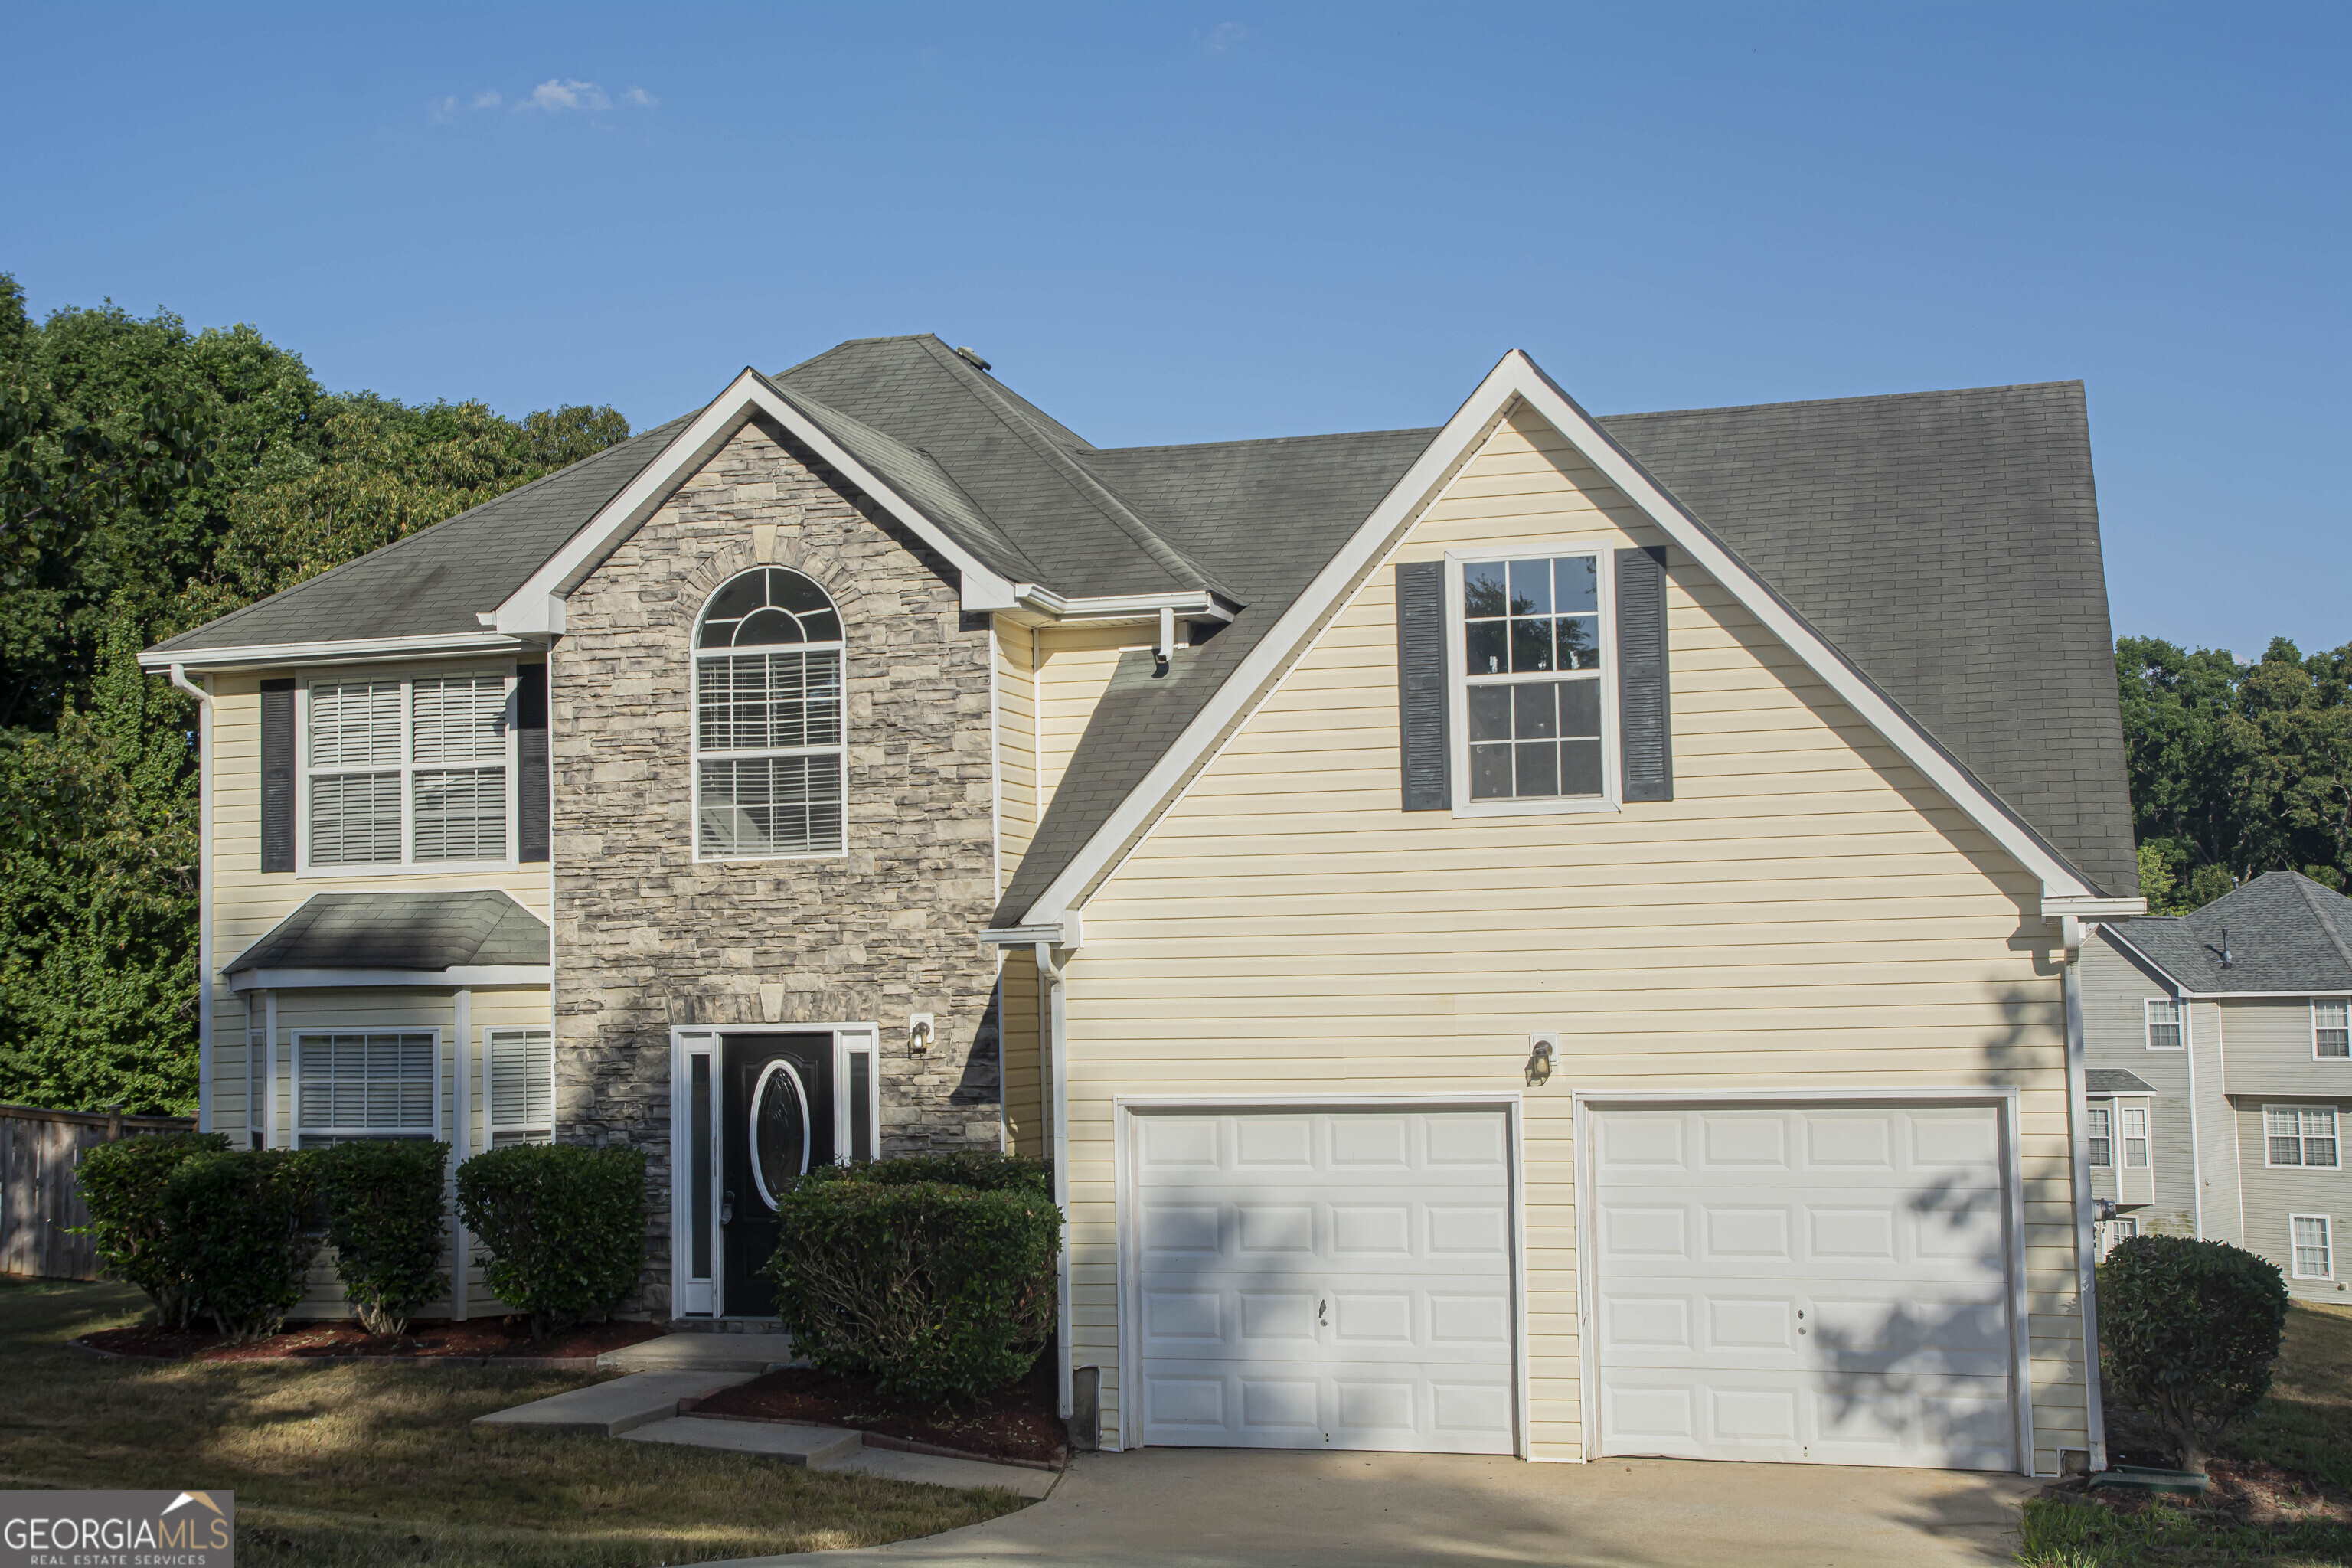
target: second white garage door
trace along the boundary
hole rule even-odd
[[[1964,1468],[2011,1468],[2015,1463],[2010,1223],[2000,1112],[1978,1105],[1705,1106],[1596,1109],[1590,1125],[1600,1453]]]
[[[1508,1453],[1515,1450],[1511,1192],[1507,1124],[1501,1111],[1139,1111],[1130,1117],[1128,1263],[1134,1271],[1139,1442],[1150,1444]]]

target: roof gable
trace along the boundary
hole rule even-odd
[[[2263,874],[2188,916],[2139,918],[2109,933],[2189,993],[2221,994],[2352,994],[2352,901],[2294,871]]]

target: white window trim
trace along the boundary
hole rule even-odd
[[[2128,1106],[2118,1102],[2116,1108],[2115,1152],[2117,1156],[2116,1170],[2121,1171],[2152,1171],[2152,1118],[2150,1107],[2144,1102]],[[2136,1163],[2131,1160],[2130,1145],[2135,1140],[2131,1134],[2129,1118],[2134,1116],[2139,1118],[2139,1131],[2136,1141],[2140,1144],[2140,1159]]]
[[[2352,1030],[2352,1003],[2341,998],[2314,998],[2310,1004],[2313,1060],[2316,1061],[2343,1062],[2352,1065],[2352,1057],[2322,1056],[2319,1048],[2320,1009],[2324,1005],[2346,1007],[2347,1030]]]
[[[2341,1114],[2336,1105],[2307,1102],[2264,1102],[2261,1108],[2263,1118],[2263,1138],[2266,1168],[2273,1170],[2340,1173],[2344,1168],[2341,1137]],[[2308,1141],[2302,1131],[2302,1112],[2315,1110],[2326,1111],[2336,1132],[2336,1159],[2333,1164],[2325,1167],[2310,1163],[2281,1164],[2271,1160],[2270,1114],[2273,1111],[2293,1111],[2296,1113],[2297,1139],[2299,1146]]]
[[[291,1102],[289,1108],[289,1147],[301,1149],[304,1136],[444,1140],[444,1079],[448,1068],[444,1053],[446,1032],[439,1026],[366,1024],[348,1026],[292,1030],[289,1085]],[[431,1077],[433,1100],[432,1121],[430,1129],[313,1127],[301,1122],[301,1061],[304,1044],[307,1038],[370,1034],[431,1035],[434,1042],[434,1068]]]
[[[751,572],[769,570],[772,563],[749,567],[716,584],[695,616],[688,639],[689,819],[688,825],[692,858],[696,863],[740,864],[779,860],[828,860],[847,858],[849,830],[849,777],[847,736],[849,728],[848,665],[845,635],[847,620],[835,595],[813,577],[792,567],[782,567],[807,579],[824,593],[836,618],[842,621],[845,637],[840,641],[770,645],[744,652],[835,651],[840,655],[841,691],[839,735],[835,745],[728,751],[709,754],[709,760],[756,760],[765,758],[832,754],[837,758],[841,785],[841,842],[838,849],[752,854],[705,854],[701,837],[701,766],[707,756],[701,745],[700,675],[706,652],[698,646],[703,623],[710,605],[729,584]],[[711,659],[732,656],[731,650],[709,650]]]
[[[2187,1035],[2186,1002],[2177,998],[2152,997],[2144,999],[2144,1041],[2148,1050],[2184,1050]],[[2161,1046],[2155,1043],[2154,1031],[2160,1022],[2154,1016],[2153,1008],[2159,1005],[2169,1005],[2174,1010],[2173,1017],[2167,1022],[2177,1031],[2178,1040],[2174,1045]]]
[[[295,826],[298,878],[327,879],[464,875],[519,868],[519,724],[508,721],[504,763],[506,856],[497,859],[415,861],[413,858],[413,776],[420,768],[414,759],[414,682],[484,675],[499,676],[504,681],[508,712],[514,710],[518,680],[516,661],[502,660],[430,668],[352,667],[303,670],[297,679],[294,743],[296,759]],[[310,861],[310,695],[313,685],[357,684],[392,680],[400,683],[401,860],[394,861],[344,862],[313,867]]]
[[[2092,1169],[2111,1171],[2116,1169],[2116,1119],[2112,1100],[2087,1105],[2084,1138],[2086,1164]],[[2105,1143],[2107,1147],[2107,1159],[2097,1159],[2095,1145]],[[2092,1130],[2094,1125],[2105,1125],[2105,1135]],[[2092,1123],[2091,1118],[2104,1119],[2100,1123]]]
[[[1445,647],[1449,729],[1448,759],[1455,818],[1622,812],[1622,787],[1620,773],[1614,552],[1618,547],[1613,542],[1590,539],[1521,542],[1507,546],[1448,551],[1444,562]],[[1589,554],[1597,557],[1599,626],[1602,793],[1599,797],[1548,798],[1473,801],[1470,793],[1466,653],[1463,601],[1463,567],[1469,563]]]
[[[2335,1280],[2332,1215],[2290,1213],[2287,1244],[2289,1275],[2294,1279],[2330,1281]],[[2321,1274],[2305,1274],[2297,1267],[2295,1256],[2294,1224],[2296,1220],[2314,1220],[2322,1224],[2328,1265],[2327,1272]]]
[[[485,1150],[496,1146],[495,1137],[499,1132],[546,1133],[546,1142],[553,1142],[555,1098],[555,1060],[554,1034],[551,1027],[534,1025],[483,1026],[479,1031],[478,1059],[482,1076],[481,1115]],[[550,1119],[547,1123],[525,1122],[501,1122],[495,1120],[495,1103],[490,1075],[493,1069],[492,1037],[500,1035],[527,1034],[534,1032],[548,1034],[550,1049],[549,1090]]]

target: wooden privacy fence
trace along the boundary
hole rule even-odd
[[[128,1115],[0,1105],[0,1273],[79,1279],[98,1279],[98,1262],[92,1238],[68,1233],[89,1221],[74,1174],[84,1151],[129,1134],[195,1130],[194,1118]]]

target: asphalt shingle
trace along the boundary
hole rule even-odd
[[[2116,933],[2188,990],[2199,993],[2352,993],[2352,901],[2296,872],[2278,871],[2259,876],[2187,916],[2135,918]]]
[[[226,974],[259,969],[378,969],[436,971],[463,966],[544,966],[551,963],[549,928],[503,891],[360,893],[316,894],[226,968]]]

